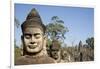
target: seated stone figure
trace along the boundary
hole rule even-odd
[[[50,47],[50,56],[54,59],[55,59],[57,63],[63,63],[63,61],[61,55],[61,47],[58,41],[54,40],[52,43],[52,45]]]
[[[34,7],[28,15],[26,19],[22,24],[21,27],[22,31],[22,35],[21,37],[23,45],[23,56],[19,57],[15,62],[15,65],[20,65],[35,64],[42,64],[51,63],[55,63],[55,60],[49,57],[48,56],[46,52],[46,42],[45,31],[46,29],[43,23],[42,22],[40,17],[38,13]]]

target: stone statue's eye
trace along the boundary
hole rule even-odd
[[[31,35],[30,34],[26,34],[24,35],[26,39],[30,39],[31,37]]]
[[[37,39],[41,37],[40,35],[36,35],[36,37]]]
[[[37,33],[33,35],[37,38],[37,39],[41,37],[41,34],[39,33]]]

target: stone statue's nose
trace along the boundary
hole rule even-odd
[[[33,44],[36,43],[32,41],[29,43]]]
[[[58,52],[53,53],[56,55],[57,53]]]
[[[36,41],[35,37],[33,35],[31,39],[31,44],[34,44]]]

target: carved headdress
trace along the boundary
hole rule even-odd
[[[61,49],[61,45],[60,44],[57,40],[53,40],[52,42],[52,46],[51,44],[50,49],[55,49],[60,50]]]
[[[43,23],[42,22],[41,17],[40,17],[38,12],[37,12],[35,8],[33,8],[26,18],[26,20],[22,23],[21,27],[22,31],[23,32],[25,28],[30,27],[39,27],[42,31],[43,29],[44,34],[46,29]]]

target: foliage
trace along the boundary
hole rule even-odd
[[[15,47],[14,50],[15,50],[14,53],[15,60],[19,57],[21,56],[21,49],[17,47]]]
[[[52,43],[53,42],[49,39],[47,39],[47,47],[49,47]]]
[[[46,24],[47,31],[46,32],[48,36],[49,36],[51,40],[57,40],[61,39],[61,40],[66,38],[64,37],[66,36],[64,36],[67,31],[68,33],[68,28],[64,26],[64,21],[60,20],[58,16],[53,16],[51,19],[51,24],[50,22],[47,26]]]
[[[15,17],[14,20],[14,24],[18,29],[20,25],[20,24],[19,20]]]
[[[94,38],[92,36],[90,39],[89,37],[86,41],[86,43],[88,44],[88,48],[89,47],[93,49],[94,49]]]
[[[76,48],[78,47],[63,47],[62,49],[67,51],[71,57],[71,61],[69,62],[75,62],[88,61],[93,61],[94,59],[94,50],[90,48],[84,47],[80,47],[81,52]],[[82,55],[83,56],[80,56],[80,52]],[[82,60],[80,60],[81,57]]]

